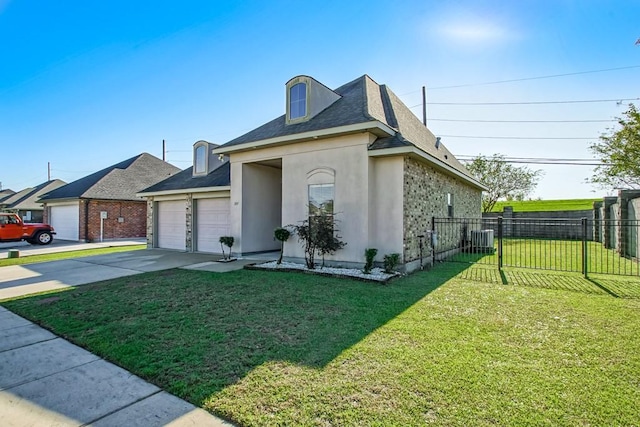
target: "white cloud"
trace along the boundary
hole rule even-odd
[[[497,12],[489,10],[476,10],[458,7],[435,11],[431,13],[423,25],[422,30],[431,40],[435,38],[438,43],[449,43],[461,45],[494,45],[509,42],[520,38],[519,32],[516,28],[514,18],[508,16],[508,12],[504,10]]]
[[[454,41],[461,42],[490,42],[501,41],[509,38],[509,33],[506,29],[492,23],[473,21],[465,22],[453,22],[440,25],[438,29],[440,34]]]

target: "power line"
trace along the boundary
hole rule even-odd
[[[536,140],[582,140],[597,139],[597,137],[534,137],[508,136],[482,136],[460,135],[438,135],[442,137],[458,138],[481,139],[513,139]]]
[[[525,157],[502,157],[504,158],[494,160],[501,163],[530,164],[554,165],[573,166],[599,166],[603,164],[602,159],[591,159],[569,158],[547,158]],[[471,155],[465,155],[462,154],[454,156],[464,162],[471,162],[475,159],[483,156]]]
[[[603,161],[600,159],[595,159],[573,158],[554,158],[532,157],[518,157],[504,156],[503,159],[508,160],[530,160],[553,161],[568,161],[566,162],[573,161]],[[474,159],[480,157],[488,157],[481,155],[473,155],[457,154],[456,156],[457,158],[464,157]]]
[[[444,86],[428,88],[430,90],[446,89],[467,87],[488,85],[508,83],[554,78],[588,74],[592,74],[605,72],[616,71],[640,68],[640,65],[611,68],[605,69],[584,71],[568,73],[549,75],[532,77],[495,81],[478,83]]]
[[[624,101],[638,101],[640,98],[618,98],[616,99],[608,99],[586,100],[576,100],[554,101],[541,101],[507,102],[429,102],[428,105],[467,105],[471,106],[488,105],[537,105],[560,104],[587,103],[594,103],[615,102],[620,104]],[[411,108],[422,106],[422,103],[408,107]]]
[[[486,123],[587,123],[610,122],[617,122],[613,119],[603,120],[486,120],[464,119],[451,119],[429,118],[430,121],[457,122],[463,122]]]
[[[571,162],[554,162],[534,161],[530,161],[508,160],[503,161],[497,161],[502,163],[519,164],[530,164],[551,165],[574,166],[599,166],[603,163],[593,163]],[[461,161],[471,161],[467,160],[461,159]]]

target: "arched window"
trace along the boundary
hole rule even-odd
[[[194,173],[197,174],[206,173],[206,148],[204,145],[200,145],[195,148],[194,159]]]
[[[323,167],[312,170],[307,174],[308,192],[308,197],[309,217],[320,216],[332,216],[334,213],[334,194],[335,170]]]
[[[302,82],[291,86],[289,94],[289,119],[291,120],[303,117],[305,117],[307,113],[307,84]]]

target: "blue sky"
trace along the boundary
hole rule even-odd
[[[183,169],[190,166],[192,143],[201,139],[221,144],[284,113],[286,81],[299,74],[310,75],[332,88],[365,74],[390,87],[421,118],[421,86],[427,85],[429,127],[456,156],[501,153],[509,157],[592,158],[588,146],[624,112],[628,101],[551,104],[518,104],[524,102],[637,99],[640,95],[640,46],[633,44],[640,36],[640,1],[630,1],[370,1],[279,2],[275,1],[62,1],[0,0],[0,183],[15,191],[47,181],[47,162],[51,163],[51,176],[69,182],[145,151],[162,158],[162,139],[166,140],[168,161]],[[600,197],[607,192],[583,182],[592,173],[589,166],[530,165],[546,173],[533,196],[544,198]],[[496,84],[481,83],[610,69],[623,69]],[[563,123],[499,123],[495,120],[557,120]],[[511,105],[444,105],[448,103],[516,102]],[[572,122],[568,120],[605,120],[600,122]]]

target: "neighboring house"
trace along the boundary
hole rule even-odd
[[[39,203],[44,203],[44,220],[53,226],[56,231],[56,238],[62,240],[81,241],[94,241],[114,239],[146,237],[146,202],[135,193],[176,173],[180,169],[147,153],[136,156],[53,190],[39,199]]]
[[[10,197],[14,194],[15,194],[15,191],[8,189],[4,189],[6,190],[0,190],[0,208],[4,207],[4,200],[8,199]]]
[[[218,236],[227,233],[235,238],[234,251],[242,254],[278,250],[278,244],[273,237],[275,227],[301,223],[314,207],[337,217],[341,237],[348,245],[328,259],[340,264],[363,263],[365,248],[378,248],[379,260],[384,254],[399,253],[407,271],[419,266],[419,236],[431,230],[431,217],[481,217],[481,193],[484,188],[400,100],[387,86],[378,84],[366,75],[333,90],[328,88],[309,76],[297,76],[286,83],[286,109],[285,114],[221,146],[214,146],[202,140],[194,144],[194,166],[140,193],[148,198],[150,209],[148,240],[149,246],[190,251],[219,252]],[[285,257],[302,258],[305,253],[293,235],[285,247]]]
[[[31,223],[38,223],[43,222],[43,215],[44,209],[42,203],[37,202],[38,199],[47,193],[66,184],[63,180],[53,179],[34,187],[26,189],[16,194],[12,197],[6,200],[6,205],[1,209],[8,212],[15,212],[22,218],[24,222]]]

